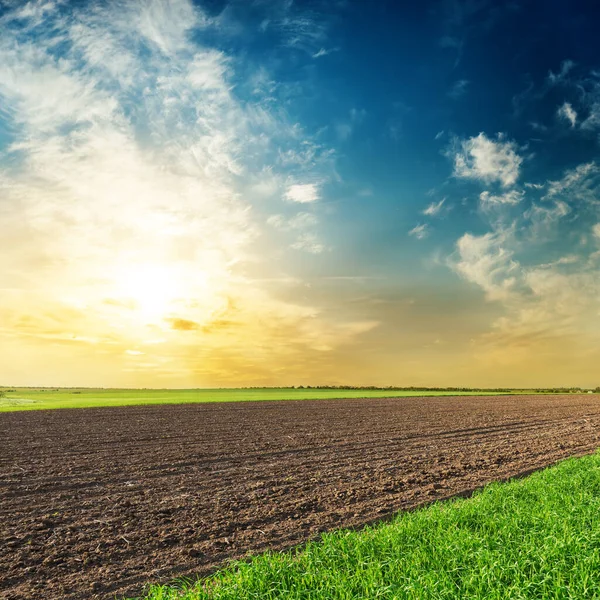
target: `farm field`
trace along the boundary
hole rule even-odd
[[[282,388],[222,389],[190,389],[186,390],[168,389],[105,389],[83,388],[10,388],[1,390],[5,396],[0,395],[0,412],[70,408],[89,408],[94,407],[225,402],[346,398],[383,397],[428,396],[434,395],[456,396],[456,391],[381,390],[310,388]],[[481,391],[462,391],[459,395],[482,395]],[[496,395],[509,393],[490,390],[484,395]]]
[[[600,445],[600,404],[597,394],[555,396],[429,397],[197,404],[52,411],[8,412],[0,415],[0,436],[4,446],[0,459],[0,574],[0,597],[7,600],[59,597],[67,599],[139,595],[146,583],[209,573],[230,559],[264,551],[284,549],[339,527],[361,526],[401,510],[469,491],[484,484],[549,465],[563,458],[591,453]]]
[[[393,520],[356,531],[342,529],[324,535],[322,539],[279,553],[264,553],[248,561],[239,561],[202,580],[171,586],[153,585],[145,600],[314,600],[345,600],[352,598],[390,600],[462,600],[596,599],[600,588],[600,555],[598,551],[600,520],[600,453],[584,457],[568,459],[525,478],[491,484],[468,499],[455,499],[433,504],[413,512],[400,512]]]

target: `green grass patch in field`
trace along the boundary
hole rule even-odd
[[[496,394],[507,392],[453,391],[367,390],[354,389],[298,388],[201,389],[180,390],[176,389],[101,389],[83,388],[79,389],[61,388],[56,389],[40,388],[14,388],[2,391],[4,395],[0,397],[0,412],[48,409],[167,404],[287,400],[346,398],[426,396],[443,395],[447,396]]]
[[[281,599],[292,600],[409,599],[413,600],[590,599],[600,598],[600,453],[583,458],[568,460],[524,479],[489,486],[471,498],[442,502],[412,513],[401,513],[391,522],[356,531],[341,530],[324,535],[323,539],[284,553],[266,553],[246,562],[235,563],[214,575],[194,584],[152,587],[145,600],[268,600]]]

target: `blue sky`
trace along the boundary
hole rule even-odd
[[[460,0],[417,3],[283,0],[227,1],[158,0],[73,2],[4,0],[0,5],[0,223],[2,227],[0,324],[6,384],[183,386],[339,384],[495,386],[598,385],[595,366],[600,358],[600,61],[595,30],[599,11],[592,2],[506,2]]]

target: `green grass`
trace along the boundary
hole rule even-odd
[[[93,389],[89,388],[73,389],[62,388],[50,389],[17,388],[3,391],[5,396],[0,398],[0,412],[48,409],[167,404],[285,400],[374,397],[393,397],[447,395],[468,395],[497,394],[503,392],[446,392],[435,390],[431,391],[327,389],[264,388],[244,389],[194,389],[190,390],[148,389]]]
[[[266,553],[246,562],[235,563],[214,575],[198,582],[171,587],[159,586],[151,588],[145,600],[272,600],[276,599],[299,600],[402,599],[426,600],[463,599],[499,600],[504,599],[600,599],[600,453],[582,458],[568,460],[524,479],[489,486],[471,498],[439,503],[412,513],[401,513],[392,522],[367,528],[359,532],[343,530],[325,535],[321,541],[309,543],[287,553]]]

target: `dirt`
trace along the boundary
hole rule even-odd
[[[329,400],[156,406],[0,413],[0,596],[3,600],[51,598],[78,599],[138,596],[146,583],[206,574],[230,559],[270,549],[286,548],[341,526],[359,526],[398,511],[467,491],[489,482],[545,466],[565,457],[590,453],[600,445],[600,398],[595,395],[561,396],[467,397]]]

